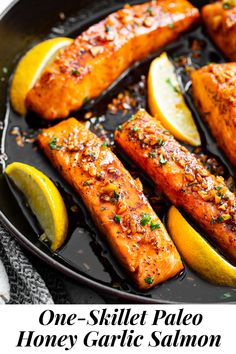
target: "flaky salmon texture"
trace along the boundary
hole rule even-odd
[[[236,63],[225,63],[223,64],[211,64],[193,72],[192,73],[192,90],[194,99],[203,119],[209,127],[213,136],[215,137],[217,143],[222,149],[232,164],[236,167]]]
[[[200,226],[205,230],[211,240],[215,242],[219,249],[235,264],[236,262],[236,200],[235,196],[226,186],[222,177],[217,177],[211,174],[195,156],[177,142],[156,118],[152,118],[145,110],[141,110],[127,122],[122,125],[121,129],[117,130],[115,134],[115,141],[122,147],[126,154],[142,168],[158,187],[168,198],[174,205],[186,211],[193,219]]]
[[[216,44],[222,51],[226,57],[233,61],[236,61],[236,4],[235,0],[221,0],[207,5],[202,8],[202,18],[208,32],[210,36]]]
[[[158,0],[139,5],[131,6],[127,5],[122,9],[110,15],[104,20],[94,25],[77,37],[73,43],[59,53],[55,59],[47,68],[41,77],[27,95],[26,102],[28,109],[35,111],[43,118],[49,120],[67,117],[71,111],[79,109],[85,101],[97,97],[107,88],[131,65],[135,62],[143,59],[149,55],[177,38],[180,34],[188,29],[199,20],[199,11],[186,0]]]
[[[45,130],[38,136],[38,143],[51,162],[81,197],[92,216],[94,221],[110,245],[117,258],[140,289],[148,289],[174,276],[184,268],[179,255],[164,226],[153,210],[143,193],[141,184],[139,180],[134,180],[118,159],[106,145],[96,136],[75,119],[71,118],[55,126]]]

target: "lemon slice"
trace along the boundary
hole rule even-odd
[[[58,249],[64,242],[66,238],[68,226],[68,217],[64,202],[57,188],[49,178],[37,169],[29,165],[17,162],[15,162],[7,166],[5,172],[24,195],[31,209],[35,215],[44,232],[46,237],[51,244],[51,249],[54,251]]]
[[[44,41],[40,43],[34,47],[24,55],[20,61],[17,66],[11,83],[10,92],[10,96],[12,105],[15,111],[21,115],[25,115],[26,113],[25,99],[28,92],[34,85],[38,78],[39,78],[46,67],[53,59],[58,52],[58,51],[72,43],[73,41],[72,39],[64,37],[59,37]]]
[[[236,268],[229,263],[219,254],[213,249],[207,241],[205,241],[199,233],[195,231],[176,208],[172,206],[169,211],[167,223],[169,232],[178,250],[183,258],[190,267],[205,279],[212,283],[224,286],[236,287]]]
[[[201,145],[200,137],[191,112],[185,102],[176,76],[174,67],[168,58],[167,54],[163,53],[161,56],[156,58],[151,64],[148,76],[148,101],[151,114],[159,119],[166,129],[167,129],[179,140],[192,145],[197,146]]]

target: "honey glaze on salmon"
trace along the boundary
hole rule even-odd
[[[186,0],[159,0],[132,6],[127,5],[122,9],[110,15],[102,21],[92,26],[75,39],[72,44],[60,52],[52,63],[46,69],[41,77],[27,95],[26,104],[29,110],[33,110],[43,118],[49,120],[67,117],[70,112],[78,109],[89,99],[97,97],[115,81],[125,70],[135,62],[141,60],[176,39],[180,34],[188,29],[199,20],[199,11]]]
[[[121,126],[121,129],[117,130],[115,134],[115,140],[122,148],[129,157],[137,163],[147,174],[174,205],[181,208],[187,212],[192,218],[208,235],[210,239],[214,241],[222,252],[234,263],[236,263],[236,201],[235,196],[226,186],[222,177],[212,175],[197,158],[184,147],[180,145],[166,129],[161,124],[156,118],[152,118],[145,110],[140,110],[135,116]]]
[[[192,90],[194,99],[203,119],[207,124],[218,145],[224,152],[234,166],[236,166],[236,87],[236,63],[225,63],[223,64],[211,64],[192,72]]]
[[[221,0],[214,3],[205,5],[202,9],[202,18],[205,25],[208,33],[217,46],[219,47],[226,57],[233,61],[236,61],[236,4],[234,0]]]
[[[140,289],[148,289],[176,275],[183,267],[180,257],[164,226],[153,210],[143,193],[142,186],[140,180],[134,180],[118,159],[106,145],[96,136],[75,119],[71,118],[55,126],[44,130],[38,137],[38,143],[51,162],[82,198],[94,221],[110,245],[120,262]]]

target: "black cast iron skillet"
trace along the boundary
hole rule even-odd
[[[182,274],[147,292],[142,292],[137,289],[126,276],[125,272],[120,268],[98,233],[81,201],[51,166],[35,144],[26,143],[23,148],[16,144],[15,136],[11,134],[13,128],[17,127],[21,132],[25,131],[28,137],[34,136],[44,123],[37,117],[30,114],[26,118],[21,118],[14,113],[9,105],[8,96],[9,79],[20,56],[34,45],[44,39],[56,36],[69,36],[74,37],[87,27],[119,8],[128,1],[115,1],[111,0],[101,1],[89,0],[83,1],[73,0],[63,1],[22,0],[16,2],[5,11],[0,22],[1,53],[0,58],[1,85],[0,96],[1,152],[1,166],[14,161],[21,161],[32,165],[46,173],[59,187],[67,205],[70,218],[70,230],[68,240],[64,246],[56,253],[52,254],[48,246],[39,240],[40,231],[34,218],[26,207],[25,202],[17,191],[8,183],[2,174],[0,181],[0,220],[24,247],[51,266],[81,283],[125,301],[148,303],[232,302],[236,300],[236,294],[235,289],[218,287],[204,281],[186,267]],[[99,135],[103,134],[103,128],[112,141],[112,133],[116,126],[126,120],[132,112],[122,116],[120,111],[115,116],[110,114],[106,109],[108,103],[121,91],[130,86],[133,94],[137,96],[140,107],[146,107],[145,84],[141,75],[146,75],[151,59],[161,53],[159,52],[130,70],[111,88],[95,102],[90,103],[82,110],[74,114],[80,120],[86,111],[92,110],[97,119],[92,120],[91,129]],[[199,27],[182,36],[180,40],[165,48],[171,57],[175,58],[181,55],[189,55],[192,42],[196,39],[201,43],[201,57],[191,58],[195,66],[201,66],[210,61],[223,63],[224,59],[207,38],[203,30]],[[225,167],[225,176],[234,175],[234,171],[217,147],[200,118],[193,105],[190,93],[186,90],[186,98],[194,113],[206,152],[217,157]],[[134,173],[140,177],[149,192],[154,193],[152,184],[137,169]],[[116,152],[128,169],[133,169],[132,165],[116,147]],[[188,79],[182,72],[181,76],[183,87],[188,83]],[[199,8],[206,1],[192,1]],[[164,222],[167,203],[161,214]],[[130,1],[130,3],[138,3],[143,1]]]

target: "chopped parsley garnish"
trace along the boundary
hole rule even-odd
[[[49,144],[50,149],[53,150],[59,150],[63,147],[58,145],[57,144],[57,137],[55,137],[51,139],[48,144]]]
[[[111,27],[109,25],[105,25],[105,32],[108,33],[111,31]]]
[[[223,296],[223,298],[229,298],[233,296],[228,292],[229,293],[224,293]]]
[[[233,7],[235,2],[231,0],[232,1],[224,1],[223,4],[223,9],[226,9],[227,10],[232,8]]]
[[[155,223],[151,222],[150,227],[152,231],[157,230],[155,229],[160,229],[160,224],[159,223]]]
[[[121,217],[119,215],[115,215],[114,220],[117,224],[120,224],[121,220]]]
[[[114,191],[114,197],[117,201],[119,199],[120,195],[118,192]]]
[[[104,148],[108,147],[107,146],[107,143],[105,142],[102,143],[104,144],[100,145]]]
[[[136,126],[135,125],[132,129],[133,132],[136,132],[141,129]]]
[[[170,23],[168,26],[169,29],[173,29],[174,27],[174,23]]]
[[[159,138],[157,141],[157,145],[160,147],[165,145],[165,142],[161,139]]]
[[[217,221],[217,222],[221,223],[225,221],[224,217],[222,215],[218,216]]]
[[[148,284],[153,284],[154,280],[152,277],[147,277],[143,279],[145,280],[144,281]]]
[[[222,187],[220,186],[218,186],[214,188],[218,191],[222,189]]]
[[[119,126],[115,129],[121,131],[122,131],[122,126],[121,125],[117,125]]]
[[[167,163],[167,161],[163,155],[164,154],[160,154],[159,161],[160,164],[163,165]]]
[[[157,156],[156,152],[155,151],[151,151],[149,154],[149,157],[152,158],[156,158]]]
[[[215,224],[215,220],[213,216],[211,219],[210,225],[211,223],[211,225]]]
[[[167,135],[170,135],[170,132],[168,130],[164,130],[163,133]]]
[[[49,142],[49,147],[52,149],[50,150],[55,150],[57,145],[57,138],[56,137],[52,138]]]
[[[147,11],[151,17],[153,14],[153,8],[152,7],[148,7]]]
[[[226,2],[224,3],[223,4],[223,8],[226,9],[230,9],[231,5],[227,2]]]
[[[71,73],[73,76],[80,76],[80,74],[81,74],[79,70],[72,70]]]
[[[146,213],[142,213],[141,216],[141,225],[144,226],[145,226],[150,223],[151,219],[150,215]]]
[[[178,87],[173,84],[170,78],[167,78],[166,81],[166,83],[170,85],[174,91],[175,92],[179,94],[180,94],[180,91]]]

